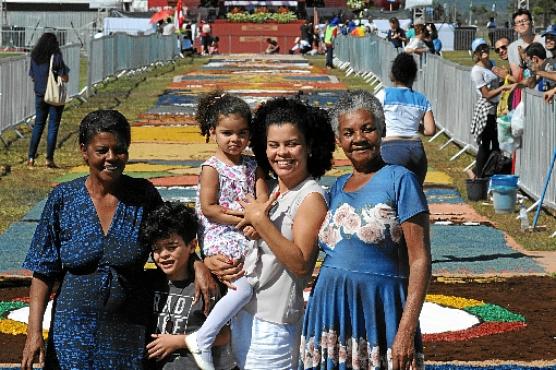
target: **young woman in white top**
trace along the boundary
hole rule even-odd
[[[277,180],[269,187],[271,196],[267,202],[251,198],[241,202],[244,212],[229,211],[244,218],[237,227],[252,225],[260,237],[258,244],[259,251],[258,280],[252,299],[237,315],[232,321],[232,351],[241,369],[297,369],[304,305],[303,290],[313,270],[317,254],[317,234],[327,212],[323,189],[314,181],[331,168],[335,139],[327,114],[320,109],[309,106],[295,99],[278,98],[265,103],[255,113],[251,143],[252,148],[259,165],[263,170],[272,172]],[[242,266],[234,262],[230,264],[226,256],[205,257],[205,264],[221,281],[230,282],[241,272]]]
[[[478,149],[475,168],[469,175],[471,178],[480,177],[482,173],[483,167],[492,151],[499,150],[499,144],[497,136],[496,115],[496,107],[500,98],[500,94],[504,91],[510,91],[515,88],[515,84],[511,84],[501,85],[499,78],[492,70],[494,64],[489,58],[489,47],[484,39],[480,38],[474,40],[472,44],[473,58],[476,64],[472,67],[471,74],[471,78],[476,88],[479,98],[478,103],[481,103],[481,98],[485,98],[491,106],[488,111],[486,124],[477,137]]]

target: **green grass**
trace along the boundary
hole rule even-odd
[[[486,205],[482,202],[468,202],[478,213],[487,217],[495,223],[497,228],[507,233],[527,250],[544,251],[556,251],[556,238],[549,238],[556,228],[556,218],[551,213],[541,212],[538,224],[546,226],[546,230],[532,232],[528,231],[524,232],[520,230],[520,221],[516,220],[517,212],[510,214],[495,214],[492,204]],[[465,180],[467,176],[463,171],[475,158],[469,154],[464,154],[450,162],[450,158],[462,149],[453,143],[441,150],[438,149],[449,140],[447,136],[443,135],[430,144],[428,140],[424,140],[425,149],[430,167],[446,173],[454,179],[454,185],[465,199],[467,199]],[[350,76],[346,78],[344,71],[335,69],[330,71],[330,74],[335,75],[351,89],[361,89],[373,91],[371,87],[359,77]],[[459,59],[463,63],[467,60],[472,64],[471,58],[467,52],[448,52],[443,56],[457,63]],[[315,66],[324,67],[324,57],[318,56],[309,59]],[[529,198],[526,203],[528,208],[533,202]],[[533,211],[528,215],[532,224]]]
[[[198,68],[205,60],[197,59],[192,63],[187,60],[180,60],[176,63],[156,68],[147,72],[131,76],[126,76],[98,88],[96,95],[92,96],[85,103],[75,100],[67,104],[63,114],[58,139],[58,147],[55,154],[55,161],[63,168],[59,170],[51,170],[44,167],[44,155],[46,134],[43,133],[39,149],[38,167],[29,170],[25,165],[30,137],[31,128],[23,124],[16,128],[24,135],[23,139],[19,138],[12,129],[2,133],[2,138],[10,144],[7,149],[0,143],[0,165],[11,165],[11,173],[0,178],[0,233],[4,232],[12,223],[21,219],[29,210],[33,206],[47,195],[55,178],[63,176],[72,167],[83,163],[78,148],[77,136],[79,123],[86,114],[96,109],[105,108],[118,109],[131,121],[154,105],[158,97],[171,81],[174,75]],[[86,70],[82,70],[81,74],[86,76]]]
[[[5,58],[17,56],[24,54],[25,53],[13,52],[0,52],[0,58]]]

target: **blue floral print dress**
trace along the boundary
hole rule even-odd
[[[319,243],[326,256],[310,296],[305,314],[300,351],[300,369],[387,369],[391,350],[406,300],[409,270],[407,249],[404,241],[401,223],[422,212],[428,212],[426,199],[414,174],[403,167],[395,165],[387,165],[381,169],[361,188],[352,192],[343,191],[350,174],[339,178],[327,195],[329,210],[319,233]],[[423,348],[419,329],[414,339],[419,367],[423,367]]]
[[[126,193],[121,196],[107,234],[103,232],[94,204],[85,186],[86,176],[57,186],[49,196],[38,225],[23,267],[52,280],[59,280],[59,285],[54,303],[48,341],[45,369],[143,369],[146,320],[144,308],[150,306],[144,301],[145,295],[142,287],[143,269],[150,249],[139,244],[139,233],[144,215],[161,201],[158,191],[148,181],[124,176],[121,180]]]

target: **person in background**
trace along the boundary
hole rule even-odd
[[[508,58],[508,46],[510,43],[508,38],[504,36],[500,37],[495,43],[495,47],[494,49],[495,53],[499,55],[499,57],[502,61],[502,65],[498,66],[493,66],[492,70],[500,79],[504,80],[507,78],[509,82],[514,83],[516,82],[511,74],[509,69]]]
[[[477,38],[472,42],[471,49],[473,53],[473,59],[475,63],[471,70],[471,78],[476,88],[479,98],[475,106],[471,127],[471,131],[478,145],[478,149],[475,168],[468,172],[469,178],[477,178],[482,176],[483,168],[492,151],[499,150],[499,144],[497,135],[496,112],[496,107],[500,98],[500,94],[504,91],[511,91],[515,88],[516,84],[509,84],[501,85],[500,80],[496,74],[492,71],[493,63],[489,58],[489,47],[485,40],[481,38]]]
[[[377,98],[383,104],[386,125],[385,130],[385,135],[382,140],[381,155],[386,163],[404,166],[415,174],[419,183],[423,185],[427,171],[427,157],[419,133],[429,136],[434,135],[436,131],[436,127],[431,104],[424,95],[412,89],[418,70],[417,63],[412,55],[402,52],[395,59],[392,64],[390,77],[394,86],[383,89],[377,94]]]
[[[334,68],[333,61],[333,57],[334,41],[338,34],[339,17],[335,17],[330,20],[327,23],[325,30],[324,42],[326,47],[326,68],[330,69]]]
[[[169,16],[166,20],[166,24],[163,27],[162,35],[171,35],[175,34],[176,30],[176,29],[175,25],[170,17]]]
[[[201,20],[200,33],[202,50],[201,54],[204,55],[208,55],[208,48],[210,44],[211,40],[211,26],[205,20]]]
[[[389,21],[389,25],[390,27],[387,33],[387,38],[395,48],[403,48],[405,44],[406,44],[408,40],[406,37],[405,31],[400,27],[399,21],[396,17],[392,17]]]
[[[406,46],[405,45],[404,51],[407,53],[414,53],[420,55],[426,53],[429,49],[424,40],[428,37],[428,32],[424,24],[415,24],[415,37],[411,38]]]
[[[216,36],[214,38],[213,37],[209,46],[209,55],[215,55],[219,54],[219,38],[220,37]]]
[[[523,71],[526,67],[524,65],[525,57],[523,52],[525,48],[534,42],[538,42],[544,45],[544,41],[540,35],[534,33],[533,20],[530,12],[525,9],[520,9],[512,15],[513,25],[515,32],[519,35],[516,40],[509,44],[508,49],[508,58],[511,74],[515,82],[520,82],[523,78]],[[548,57],[552,57],[551,53]]]
[[[548,52],[552,54],[552,58],[549,58],[553,64],[552,60],[556,60],[556,24],[552,25],[548,26],[547,30],[542,34],[542,38],[543,36],[545,40],[545,47]]]
[[[391,369],[424,369],[423,343],[419,327],[419,318],[431,275],[431,258],[429,228],[429,211],[423,190],[414,174],[402,166],[384,164],[380,154],[382,136],[384,132],[384,116],[380,102],[370,92],[358,90],[344,93],[330,112],[337,142],[352,165],[352,173],[340,176],[327,194],[328,212],[318,234],[320,246],[326,255],[308,300],[303,326],[299,369],[349,369],[353,368],[382,370]]]
[[[533,42],[525,50],[527,57],[527,64],[531,74],[531,76],[523,82],[530,88],[535,88],[539,91],[545,92],[556,87],[556,65],[546,58],[546,49],[539,43]]]
[[[442,43],[438,36],[438,32],[434,23],[427,23],[426,25],[426,29],[428,33],[428,35],[426,39],[425,38],[425,42],[429,48],[429,51],[433,54],[440,55],[441,53],[442,47]]]
[[[265,50],[265,54],[278,54],[280,50],[280,47],[276,39],[268,38],[266,40],[267,44],[267,48]]]
[[[489,41],[490,41],[490,45],[494,45],[494,37],[495,33],[494,32],[497,27],[496,21],[494,17],[490,17],[489,20],[486,25],[488,33]]]
[[[149,369],[172,370],[197,368],[196,362],[186,344],[185,337],[199,328],[205,320],[203,300],[195,300],[195,275],[193,266],[195,253],[198,221],[194,210],[178,202],[165,202],[155,209],[149,214],[141,231],[141,241],[149,250],[158,269],[146,271],[148,288],[151,299],[150,305],[150,339],[146,347],[148,357],[151,361]],[[234,366],[228,357],[226,365],[222,363],[225,346],[229,340],[229,328],[225,327],[216,337],[214,350],[215,368],[222,369],[230,369]]]
[[[408,41],[415,37],[415,29],[414,24],[415,23],[411,22],[408,27],[407,31],[405,32],[406,36],[406,38]]]
[[[55,34],[47,32],[42,35],[37,42],[31,53],[31,60],[29,74],[33,82],[35,97],[35,122],[32,132],[28,152],[27,166],[31,168],[35,166],[35,160],[39,143],[48,118],[48,126],[46,152],[46,166],[49,168],[58,168],[54,161],[54,155],[59,127],[61,120],[64,106],[54,106],[49,104],[44,101],[44,96],[46,91],[51,59],[52,57],[52,69],[54,74],[59,77],[65,82],[69,81],[68,75],[70,70],[65,64],[60,50],[58,41]]]

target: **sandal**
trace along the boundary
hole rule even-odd
[[[27,167],[30,169],[34,168],[35,167],[35,163],[34,159],[28,159],[27,163]]]

